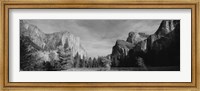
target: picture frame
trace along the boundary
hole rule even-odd
[[[45,90],[53,90],[51,89],[60,90],[97,90],[95,91],[104,90],[112,91],[121,90],[119,91],[128,90],[153,90],[157,91],[164,90],[176,91],[180,90],[185,91],[196,91],[200,90],[199,87],[199,73],[200,69],[199,65],[200,63],[198,53],[199,55],[199,48],[198,44],[199,36],[199,0],[181,1],[126,1],[116,1],[112,0],[108,1],[91,1],[86,1],[1,1],[1,27],[2,25],[1,32],[1,41],[2,39],[1,46],[1,55],[2,53],[0,64],[1,70],[1,81],[0,79],[1,90],[9,91],[24,90],[38,90],[36,91]],[[191,82],[135,82],[9,82],[9,9],[66,9],[71,9],[191,9],[191,23],[192,42],[192,46],[191,50],[192,50],[191,70],[192,74],[191,78]]]

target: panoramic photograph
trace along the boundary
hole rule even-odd
[[[20,22],[20,71],[180,71],[180,20],[161,20],[157,19],[153,20],[135,19],[93,19],[21,19]]]

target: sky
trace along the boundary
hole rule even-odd
[[[39,20],[33,19],[35,20],[25,20],[29,23],[35,25],[42,31],[45,33],[51,33],[63,31],[67,31],[71,33],[77,37],[80,37],[80,40],[82,45],[85,49],[87,52],[89,57],[107,56],[107,55],[112,53],[112,48],[115,44],[118,39],[122,40],[126,40],[128,36],[128,33],[132,31],[135,32],[140,32],[148,34],[152,34],[155,33],[159,26],[162,20],[68,20],[70,19],[64,20]]]

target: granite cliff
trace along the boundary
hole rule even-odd
[[[135,45],[141,41],[145,40],[145,39],[149,36],[144,33],[140,33],[130,32],[128,35],[128,37],[126,41],[122,40],[117,40],[115,46],[113,46],[113,50],[111,56],[112,61],[113,59],[112,65],[115,66],[121,66],[126,65],[127,62],[126,62],[128,59],[127,60],[128,56],[129,50],[135,47]]]
[[[33,59],[34,57],[36,61],[45,62],[49,61],[47,62],[58,60],[56,61],[64,60],[65,63],[62,63],[62,65],[68,65],[67,62],[70,58],[70,62],[72,66],[73,64],[73,57],[78,54],[81,58],[83,58],[87,57],[87,53],[85,49],[83,47],[80,42],[80,38],[75,36],[69,32],[65,31],[61,32],[57,32],[49,34],[47,34],[41,31],[37,26],[33,25],[21,20],[20,23],[20,62],[24,67],[21,68],[27,67],[26,65],[30,64],[31,66],[31,62],[25,62],[28,61],[34,61]],[[70,68],[68,67],[63,67],[63,69]],[[31,56],[32,58],[30,58],[30,54]],[[28,64],[24,64],[22,63],[26,63]],[[30,70],[32,69],[27,69]]]
[[[36,45],[37,45],[37,49],[46,51],[55,50],[56,50],[60,47],[65,48],[63,49],[70,48],[72,51],[73,56],[75,56],[77,53],[82,56],[81,57],[85,56],[86,58],[87,54],[87,53],[80,43],[80,38],[75,36],[69,32],[66,31],[53,33],[51,34],[46,34],[41,31],[37,26],[33,25],[30,24],[25,22],[26,21],[21,21],[20,24],[20,38],[25,37],[29,40]]]
[[[111,55],[112,62],[112,66],[136,66],[140,66],[137,64],[143,63],[149,66],[180,66],[180,20],[163,20],[155,33],[151,35],[145,35],[145,37],[136,37],[134,36],[130,38],[130,34],[131,36],[136,33],[130,32],[128,37],[126,41],[120,40],[124,42],[122,43],[123,42],[118,43],[118,39],[113,49],[113,51]],[[138,59],[142,60],[142,62],[138,62]]]

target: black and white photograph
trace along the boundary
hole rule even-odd
[[[21,19],[19,24],[20,30],[20,71],[180,71],[180,20],[164,20],[156,19],[150,20],[146,19]]]

